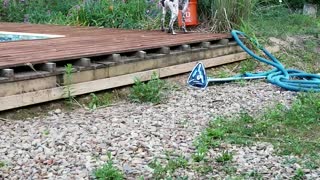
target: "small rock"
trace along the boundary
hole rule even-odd
[[[53,112],[56,114],[58,114],[62,113],[62,110],[61,109],[57,109]]]

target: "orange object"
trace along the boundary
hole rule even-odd
[[[186,26],[193,26],[198,25],[198,21],[197,8],[197,0],[190,0],[187,11],[186,12]],[[179,11],[178,20],[178,24],[181,28],[182,24],[182,15],[181,11]]]

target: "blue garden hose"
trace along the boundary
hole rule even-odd
[[[238,45],[251,56],[257,60],[272,66],[275,68],[272,70],[259,73],[245,73],[234,77],[247,77],[266,76],[268,82],[281,87],[287,90],[294,91],[316,92],[320,92],[320,75],[307,73],[299,70],[291,69],[286,69],[273,55],[255,41],[252,41],[258,48],[264,52],[264,53],[270,60],[264,58],[259,56],[252,51],[240,40],[239,35],[251,39],[246,34],[240,31],[234,30],[231,33]]]

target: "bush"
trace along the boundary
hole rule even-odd
[[[53,24],[74,25],[91,26],[100,26],[114,28],[126,28],[130,29],[143,27],[143,23],[146,22],[147,4],[145,0],[139,0],[129,1],[125,3],[121,1],[105,0],[85,1],[81,0],[67,0],[63,1],[57,0],[31,0],[27,1],[13,0],[0,0],[2,3],[0,10],[0,17],[1,21],[14,22],[23,22],[40,23],[44,24],[48,23]]]
[[[86,3],[71,9],[70,13],[68,17],[68,21],[75,25],[94,26],[100,26],[114,28],[130,28],[128,29],[136,28],[140,28],[143,21],[145,17],[146,8],[146,4],[144,0],[130,1],[124,3],[121,1],[115,1],[115,2],[99,0],[100,1],[94,1],[90,3]]]
[[[139,102],[139,103],[143,102],[160,103],[163,97],[163,91],[165,87],[165,82],[159,79],[159,77],[155,74],[153,74],[151,80],[146,83],[141,82],[141,80],[137,79],[136,78],[135,83],[131,90],[129,97],[133,102]]]

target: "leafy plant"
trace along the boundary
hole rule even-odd
[[[242,61],[240,64],[240,73],[243,74],[247,72],[252,72],[256,69],[257,63],[255,62],[258,62],[252,59],[250,59],[248,60]]]
[[[50,133],[51,132],[47,129],[43,131],[43,135],[48,136]]]
[[[196,147],[196,151],[193,155],[192,153],[192,157],[193,161],[198,162],[205,160],[205,158],[209,149],[208,150],[208,146],[205,144],[203,144],[199,143]]]
[[[71,91],[73,91],[71,86],[72,82],[72,73],[74,69],[72,64],[67,64],[65,67],[65,72],[64,77],[65,75],[64,90],[64,94],[68,101],[67,101],[69,105],[71,105],[73,101],[74,97],[72,94],[73,92]]]
[[[143,27],[140,22],[144,22],[146,10],[146,2],[143,0],[129,1],[125,3],[121,1],[107,1],[99,0],[97,1],[89,1],[86,3],[81,4],[71,9],[68,17],[67,18],[71,24],[87,26],[100,26],[114,28],[126,28],[130,29]]]
[[[226,152],[224,152],[216,158],[216,162],[223,163],[225,163],[230,161],[234,158],[233,157],[232,153]]]
[[[213,121],[208,128],[215,130],[220,129],[224,131],[224,135],[220,136],[221,140],[231,143],[250,144],[255,141],[260,141],[269,142],[279,149],[280,154],[288,155],[293,154],[303,156],[307,156],[315,154],[320,151],[320,146],[317,142],[320,136],[320,135],[316,129],[320,129],[320,101],[319,94],[313,93],[301,93],[293,103],[290,108],[282,105],[278,105],[269,109],[261,116],[253,117],[246,113],[242,113],[239,118],[218,118]]]
[[[291,179],[296,180],[300,180],[304,179],[305,175],[304,171],[303,170],[299,168],[300,169],[297,169],[293,178]]]
[[[188,162],[185,157],[181,156],[181,155],[177,157],[172,157],[170,153],[166,153],[166,164],[165,162],[163,166],[161,163],[161,162],[156,159],[153,160],[149,165],[153,170],[154,168],[153,177],[153,178],[158,179],[170,179],[173,175],[177,169],[181,168],[185,168],[188,166]]]
[[[124,179],[124,175],[123,174],[120,170],[115,167],[114,168],[113,161],[111,155],[111,153],[108,153],[108,159],[106,163],[100,168],[94,171],[94,176],[95,174],[96,179],[101,180],[120,180]]]
[[[154,73],[151,78],[151,80],[146,83],[145,83],[138,79],[135,80],[135,84],[133,86],[130,93],[129,98],[134,102],[139,102],[137,103],[146,102],[156,103],[154,104],[160,103],[162,99],[164,96],[164,92],[166,83],[158,77],[156,73]]]
[[[1,161],[0,162],[0,169],[6,166],[6,163]]]
[[[202,174],[203,175],[208,174],[208,173],[213,171],[213,167],[212,166],[208,164],[203,164],[205,165],[196,166],[192,168],[197,172]]]
[[[110,105],[111,101],[110,99],[111,99],[110,95],[108,94],[104,94],[104,96],[100,97],[99,98],[96,94],[92,93],[90,94],[91,98],[91,99],[88,105],[89,109],[93,110],[97,109],[97,108],[102,106],[106,106]]]

